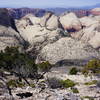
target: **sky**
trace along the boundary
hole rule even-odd
[[[63,8],[68,7],[78,7],[87,6],[94,5],[100,3],[100,0],[0,0],[0,7],[28,7],[37,8],[41,8],[56,7],[65,7]]]

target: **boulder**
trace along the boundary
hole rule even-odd
[[[62,38],[55,42],[56,43],[46,45],[41,51],[37,58],[37,59],[39,62],[44,61],[45,61],[45,60],[50,62],[52,64],[58,63],[58,62],[62,63],[64,60],[66,63],[66,60],[68,65],[68,61],[70,62],[71,60],[74,64],[74,62],[78,61],[78,63],[84,62],[84,60],[91,59],[92,57],[97,58],[99,57],[100,59],[100,54],[93,49],[87,44],[83,43],[83,42],[72,39],[73,38],[65,37],[67,38]]]
[[[52,14],[53,13],[49,12],[47,13],[41,18],[40,25],[43,27],[45,27],[47,22],[52,15]]]
[[[72,30],[78,31],[82,28],[81,25],[80,21],[77,16],[73,13],[68,13],[68,14],[61,16],[60,15],[60,20],[59,18],[60,22],[65,30],[74,31]]]
[[[17,46],[24,47],[24,41],[23,40],[18,33],[14,31],[11,27],[7,28],[3,26],[0,26],[0,50],[4,50],[7,46],[12,47],[13,46]]]
[[[31,25],[36,25],[40,24],[40,18],[33,16],[35,15],[29,14],[25,16],[19,20],[16,20],[16,23],[17,29],[22,28],[26,28],[28,25],[33,26]]]
[[[93,48],[100,48],[100,32],[96,32],[93,38],[91,38],[91,41],[90,39],[89,44],[93,46]]]
[[[80,18],[80,23],[81,21],[82,26],[86,27],[90,26],[94,24],[98,24],[99,23],[98,20],[97,20],[93,17],[89,17],[85,16],[85,17]]]
[[[35,16],[31,14],[28,14],[21,19],[23,19],[27,21],[28,24],[29,22],[33,24],[33,25],[38,24],[40,24],[40,18],[39,17],[35,17]]]
[[[98,16],[93,17],[95,18],[95,21],[96,19],[99,23],[100,21],[100,15]]]
[[[95,49],[100,47],[100,24],[94,24],[90,26],[85,28],[82,30],[78,32],[77,32],[71,36],[73,37],[84,42],[89,43],[94,49],[95,47]]]
[[[52,15],[49,19],[46,24],[47,29],[54,30],[58,28],[60,23],[59,24],[58,17],[54,15]]]

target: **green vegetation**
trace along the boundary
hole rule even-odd
[[[30,87],[35,88],[35,84],[30,84]]]
[[[21,88],[25,86],[27,82],[27,85],[31,86],[33,89],[35,86],[35,84],[30,84],[27,79],[30,79],[35,80],[35,78],[37,83],[39,80],[39,79],[43,78],[44,74],[48,72],[51,68],[52,67],[50,63],[48,61],[40,63],[41,64],[36,64],[34,59],[27,53],[25,52],[21,52],[18,47],[6,47],[6,49],[5,50],[0,52],[0,72],[1,78],[0,80],[4,82],[5,83],[7,88],[9,92],[9,95],[13,95],[12,94],[11,88],[15,88],[19,87]],[[9,73],[9,75],[13,75],[17,77],[16,78],[19,80],[13,80],[15,79],[9,80],[6,84],[7,78],[6,79],[7,74],[4,74],[4,71]],[[5,79],[6,81],[3,80]]]
[[[93,100],[94,100],[94,98],[89,96],[84,96],[86,97],[82,97],[82,100],[86,99]]]
[[[61,80],[61,83],[64,88],[74,87],[76,85],[72,80],[66,79],[68,80]]]
[[[66,80],[62,80],[55,77],[51,77],[53,78],[48,78],[47,81],[49,87],[54,89],[57,88],[65,88],[74,87],[76,85],[73,81],[68,79]]]
[[[85,65],[82,71],[83,74],[89,74],[87,73],[92,72],[94,74],[100,74],[100,60],[98,59],[92,59],[94,60],[90,60],[87,64],[86,67]]]
[[[45,73],[49,71],[52,66],[51,65],[48,61],[40,63],[41,64],[35,64],[35,63],[34,59],[27,54],[28,53],[23,53],[19,51],[18,47],[7,47],[4,52],[2,50],[0,53],[0,68],[8,71],[12,73],[18,75],[16,76],[27,78],[27,77],[30,78],[37,78],[38,72],[38,70],[40,70]]]
[[[7,82],[7,85],[12,88],[17,87],[17,85],[16,80],[11,80]]]
[[[18,85],[16,86],[21,88],[25,86],[25,84],[21,82],[19,82],[16,84]]]
[[[0,67],[3,69],[5,69],[13,73],[17,73],[15,74],[23,77],[34,77],[35,75],[36,73],[37,75],[37,67],[35,63],[34,62],[34,61],[28,54],[19,52],[18,47],[7,47],[3,53],[1,50],[0,55]]]
[[[52,67],[50,63],[47,61],[45,62],[41,62],[43,63],[38,64],[38,69],[43,72],[48,72],[51,68]]]
[[[94,81],[86,82],[85,85],[92,85],[97,84],[97,80],[92,80]]]
[[[10,88],[19,87],[21,88],[25,86],[25,84],[21,82],[18,82],[18,80],[9,80],[7,83],[7,84]]]
[[[69,71],[70,76],[71,75],[76,75],[78,71],[78,69],[74,67]]]
[[[71,88],[72,92],[75,93],[79,93],[78,89],[76,88]]]
[[[28,54],[24,52],[24,53],[19,51],[19,48],[17,47],[6,47],[6,49],[5,50],[0,52],[0,71],[1,71],[0,73],[3,73],[3,71],[6,71],[17,77],[18,77],[20,82],[22,81],[22,78],[29,86],[30,84],[27,80],[27,78],[35,79],[39,79],[38,80],[42,77],[43,77],[44,74],[49,71],[52,66],[51,65],[48,61],[40,63],[41,64],[35,64],[35,60]],[[14,87],[18,86],[14,80],[12,80],[8,82],[8,85],[13,87],[14,85]],[[22,86],[24,85],[21,83],[19,83],[20,88]],[[38,74],[38,70],[41,70],[41,74]]]

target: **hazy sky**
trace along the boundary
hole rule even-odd
[[[40,7],[38,8],[44,7],[42,8],[51,7],[74,7],[72,6],[77,7],[90,5],[94,5],[98,3],[100,3],[100,0],[0,0],[0,7],[34,7],[32,8],[36,7]]]

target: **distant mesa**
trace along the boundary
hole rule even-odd
[[[100,15],[100,8],[95,8],[91,10],[91,14],[96,15]]]
[[[41,9],[27,8],[7,8],[9,12],[10,15],[15,19],[19,19],[23,17],[28,14],[32,14],[38,17],[42,17],[46,12],[45,10]]]
[[[87,16],[92,15],[100,15],[100,8],[89,9],[83,8],[51,8],[41,9],[35,8],[37,9],[33,8],[7,8],[7,9],[9,13],[12,17],[12,18],[17,19],[19,19],[27,15],[28,14],[32,14],[37,17],[41,17],[45,15],[47,12],[51,12],[58,16],[62,14],[62,13],[66,13],[67,12],[68,13],[73,12],[74,13],[79,17]]]
[[[93,11],[100,11],[100,8],[95,8],[93,9],[91,10]]]

